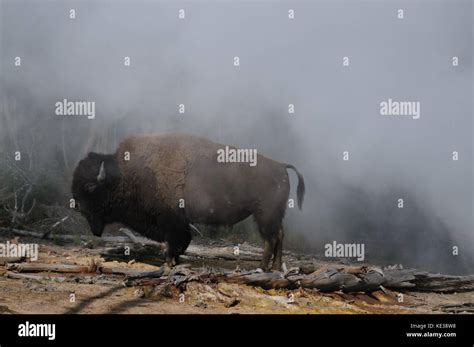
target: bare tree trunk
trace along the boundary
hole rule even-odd
[[[6,135],[10,140],[10,142],[13,146],[14,150],[19,151],[20,148],[17,137],[17,133],[16,120],[15,122],[16,117],[11,117],[12,112],[11,108],[15,109],[16,108],[10,105],[13,103],[8,101],[6,95],[3,98],[3,116],[5,120],[3,123],[6,129]]]
[[[68,173],[70,170],[70,169],[67,155],[65,139],[65,133],[64,135],[65,130],[64,123],[64,119],[62,119],[61,126],[61,134],[62,150],[64,165]]]

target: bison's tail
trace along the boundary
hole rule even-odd
[[[297,192],[297,203],[300,210],[302,209],[303,199],[304,201],[305,187],[304,179],[303,177],[293,165],[287,164],[286,163],[286,168],[288,168],[294,170],[297,175],[298,179]]]

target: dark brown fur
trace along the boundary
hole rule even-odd
[[[217,163],[217,150],[226,147],[205,139],[183,134],[131,135],[121,143],[114,155],[107,155],[91,153],[79,163],[74,173],[72,191],[89,223],[94,234],[100,236],[106,223],[119,222],[152,239],[168,244],[167,262],[171,264],[176,263],[178,256],[185,251],[191,239],[189,223],[197,223],[217,225],[232,225],[251,215],[255,218],[261,235],[265,242],[262,268],[266,270],[273,255],[273,269],[281,269],[283,233],[282,222],[285,212],[290,190],[287,168],[294,169],[298,176],[297,198],[300,209],[305,191],[303,178],[293,166],[277,162],[258,154],[257,166],[252,167],[247,163]],[[103,161],[107,178],[99,183],[97,176]],[[131,155],[129,161],[123,160],[127,152]],[[184,199],[185,208],[180,207],[180,199]]]

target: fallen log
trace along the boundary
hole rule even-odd
[[[210,248],[197,245],[190,245],[181,257],[184,259],[205,259],[231,261],[243,261],[260,262],[262,254],[247,250],[240,250],[239,255],[234,255],[233,247],[216,247]],[[136,259],[146,258],[147,255],[152,255],[156,258],[164,258],[164,245],[160,243],[143,238],[138,238],[134,235],[134,245],[130,250]],[[99,254],[106,258],[127,259],[131,256],[124,254],[123,246],[103,249]]]
[[[145,271],[136,269],[124,268],[111,268],[101,267],[99,272],[106,274],[116,274],[125,275],[129,280],[144,278],[158,278],[162,277],[164,273],[164,269],[152,270]]]
[[[44,239],[53,239],[73,242],[79,240],[87,242],[95,239],[102,242],[107,243],[119,243],[130,244],[134,242],[129,237],[123,236],[107,236],[97,237],[85,235],[56,234],[52,235],[33,231],[22,230],[22,229],[0,227],[0,231],[9,232],[16,235]],[[153,244],[160,245],[156,242],[142,237],[136,237],[139,243],[148,244]]]
[[[412,269],[407,270],[386,271],[386,275],[389,279],[388,283],[384,286],[388,287],[401,289],[406,288],[410,288],[417,291],[424,292],[441,292],[446,293],[459,292],[474,291],[474,275],[464,276],[458,276],[438,274],[433,274],[423,271],[419,271]]]
[[[160,277],[164,274],[164,269],[152,270],[145,271],[136,269],[115,267],[111,268],[103,267],[94,263],[90,265],[59,264],[27,263],[7,264],[7,270],[12,271],[16,271],[22,273],[49,272],[64,273],[99,273],[115,275],[124,275],[133,279],[142,278]]]
[[[260,262],[262,257],[262,251],[254,247],[246,246],[240,246],[239,249],[238,255],[234,254],[234,247],[229,246],[213,247],[206,247],[198,245],[190,245],[185,252],[185,256],[189,256],[199,258],[212,259],[219,260],[242,261],[251,261]]]
[[[474,313],[474,303],[468,302],[467,303],[451,304],[442,305],[435,308],[437,309],[447,313]]]
[[[160,247],[161,247],[162,244],[156,241],[140,236],[135,235],[132,231],[126,228],[120,228],[120,231],[126,235],[132,242],[136,244],[147,245],[154,245]]]
[[[177,277],[174,281],[180,284],[187,281],[218,282],[225,282],[243,284],[261,287],[265,289],[279,289],[283,288],[290,289],[299,288],[316,289],[323,292],[341,291],[346,293],[355,292],[371,292],[386,288],[395,290],[406,289],[412,291],[451,292],[474,291],[474,276],[456,276],[434,275],[414,270],[405,271],[401,276],[395,277],[392,271],[387,277],[379,268],[362,267],[358,269],[354,268],[345,269],[328,268],[308,275],[296,273],[285,274],[280,272],[264,272],[260,271],[238,272],[194,272],[170,274],[170,278]],[[443,284],[443,279],[447,279],[447,283]]]
[[[9,263],[16,263],[24,261],[27,258],[23,257],[0,257],[0,265],[5,265]]]
[[[14,279],[23,279],[32,280],[40,282],[47,281],[62,282],[66,281],[66,277],[55,277],[38,275],[28,274],[19,273],[7,271],[5,275],[6,277]]]
[[[54,282],[61,283],[65,282],[87,284],[94,284],[115,285],[119,285],[122,281],[105,278],[102,278],[103,275],[93,276],[94,277],[84,276],[75,276],[71,277],[55,276],[42,275],[27,273],[20,273],[8,271],[4,274],[7,278],[33,281],[41,283],[44,282]]]
[[[0,231],[12,233],[16,235],[22,236],[26,236],[38,238],[42,238],[43,234],[38,232],[29,231],[12,228],[6,228],[2,227],[1,226]]]
[[[208,269],[190,269],[185,266],[179,266],[172,269],[166,278],[177,286],[190,281],[211,282],[228,282],[260,287],[266,289],[290,289],[301,288],[316,289],[323,292],[340,291],[347,292],[370,292],[378,290],[384,287],[395,290],[409,289],[410,291],[431,292],[453,292],[474,291],[474,276],[453,276],[428,273],[411,269],[407,270],[388,270],[384,273],[378,268],[373,267],[345,268],[323,268],[310,274],[303,274],[293,270],[285,273],[279,272],[264,272],[260,270],[241,272],[216,271]],[[139,285],[151,279],[162,279],[165,275],[164,267],[157,270],[145,270],[115,267],[109,268],[93,262],[89,265],[50,264],[33,263],[17,263],[7,264],[7,270],[22,273],[47,272],[68,273],[100,273],[114,275],[125,275],[128,285]],[[156,282],[162,284],[161,280]]]
[[[342,269],[328,269],[323,272],[315,272],[309,275],[301,274],[291,274],[285,277],[282,273],[276,272],[248,272],[237,274],[226,274],[225,279],[226,282],[246,284],[248,285],[259,286],[265,289],[276,288],[288,288],[286,289],[301,288],[316,289],[325,292],[341,290],[345,292],[368,292],[379,289],[384,282],[383,273],[378,269],[366,268],[357,273],[352,269],[350,273]]]
[[[243,284],[254,286],[258,286],[267,289],[272,289],[270,288],[280,289],[285,288],[292,289],[296,287],[294,283],[287,278],[282,277],[282,273],[272,272],[265,273],[263,272],[255,272],[251,273],[226,274],[222,277],[216,276],[212,279],[217,280],[221,279],[226,282],[232,283]]]
[[[16,263],[7,265],[7,270],[12,271],[31,273],[36,272],[46,272],[69,273],[89,273],[94,271],[91,266],[80,265],[60,264],[49,264],[35,263],[31,262],[29,263]]]

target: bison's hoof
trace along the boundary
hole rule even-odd
[[[168,263],[164,263],[161,267],[162,270],[163,268],[163,276],[168,276],[170,273],[172,269],[172,268]]]
[[[166,260],[166,264],[171,267],[173,267],[177,265],[177,261],[175,257],[168,257]]]

